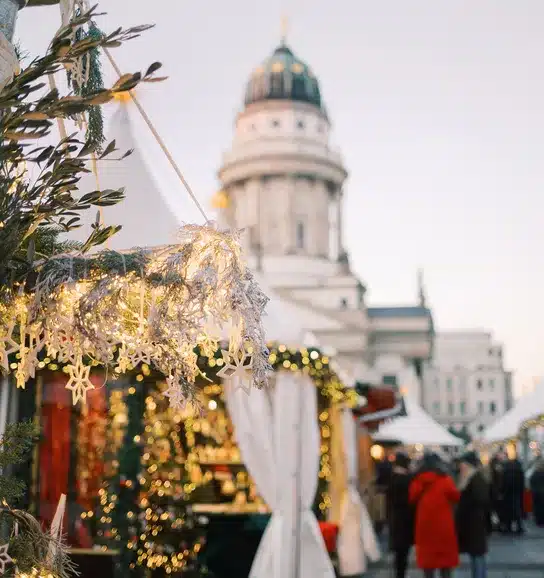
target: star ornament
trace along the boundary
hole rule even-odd
[[[85,366],[80,358],[75,365],[68,366],[68,371],[69,379],[65,389],[72,391],[72,397],[73,405],[76,405],[80,400],[84,405],[86,402],[87,391],[95,388],[90,379],[90,374],[91,366]]]
[[[1,546],[0,547],[0,575],[4,574],[6,569],[6,565],[13,563],[13,559],[9,556],[8,551],[9,544],[5,544]]]
[[[237,353],[231,355],[229,351],[222,350],[222,354],[224,365],[217,373],[217,376],[224,380],[231,380],[235,390],[241,388],[248,394],[250,393],[252,379],[253,359],[251,355],[247,353],[244,349],[240,349]]]

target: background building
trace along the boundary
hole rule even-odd
[[[435,337],[433,360],[426,363],[423,380],[423,397],[425,409],[440,423],[457,431],[465,430],[472,436],[476,436],[513,406],[511,372],[504,369],[502,345],[496,343],[489,332],[475,330],[473,331],[455,331],[438,333]]]
[[[420,400],[422,365],[431,355],[433,331],[432,316],[422,297],[410,306],[368,307],[365,301],[366,286],[351,269],[348,251],[344,243],[342,218],[347,172],[340,154],[331,144],[331,122],[322,97],[318,80],[309,66],[298,58],[283,41],[271,55],[252,72],[246,87],[244,105],[237,117],[232,145],[225,154],[218,174],[222,189],[215,200],[221,226],[244,230],[242,241],[249,263],[281,297],[297,306],[305,327],[315,335],[322,346],[332,348],[343,370],[354,379],[398,385]]]

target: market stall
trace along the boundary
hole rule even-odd
[[[544,384],[539,383],[535,389],[518,400],[514,407],[486,429],[479,443],[482,450],[487,454],[491,454],[501,446],[505,446],[510,456],[518,455],[528,466],[537,454],[542,453],[544,440]]]
[[[427,414],[414,399],[406,396],[405,401],[406,414],[380,426],[377,433],[372,436],[375,443],[386,442],[396,439],[401,445],[421,451],[425,447],[431,448],[450,447],[458,447],[463,445],[463,441],[450,433]]]

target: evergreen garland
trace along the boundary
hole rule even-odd
[[[79,96],[86,97],[97,93],[104,89],[99,49],[94,47],[81,62],[86,75],[86,67],[89,67],[87,80],[81,87],[70,74],[69,79],[75,93]],[[87,126],[86,139],[90,146],[91,151],[97,153],[102,153],[102,146],[105,142],[104,129],[104,122],[101,107],[97,105],[90,107],[87,114]],[[104,35],[91,19],[87,30],[80,26],[75,35],[75,41],[78,42],[85,39],[96,41],[102,39]]]

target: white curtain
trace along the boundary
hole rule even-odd
[[[366,571],[367,560],[376,561],[380,559],[380,550],[370,517],[358,491],[357,433],[356,426],[351,410],[345,409],[342,413],[342,424],[344,443],[344,461],[347,472],[347,489],[342,501],[337,548],[338,552],[340,575],[345,576],[357,575]]]
[[[320,440],[317,419],[317,404],[316,387],[309,377],[298,373],[279,371],[275,377],[275,383],[267,389],[260,390],[252,389],[248,396],[233,380],[225,385],[227,406],[235,428],[235,436],[239,445],[244,463],[257,486],[258,491],[272,511],[271,519],[266,529],[253,563],[249,578],[334,578],[334,571],[315,516],[311,510],[317,489],[320,451]]]

